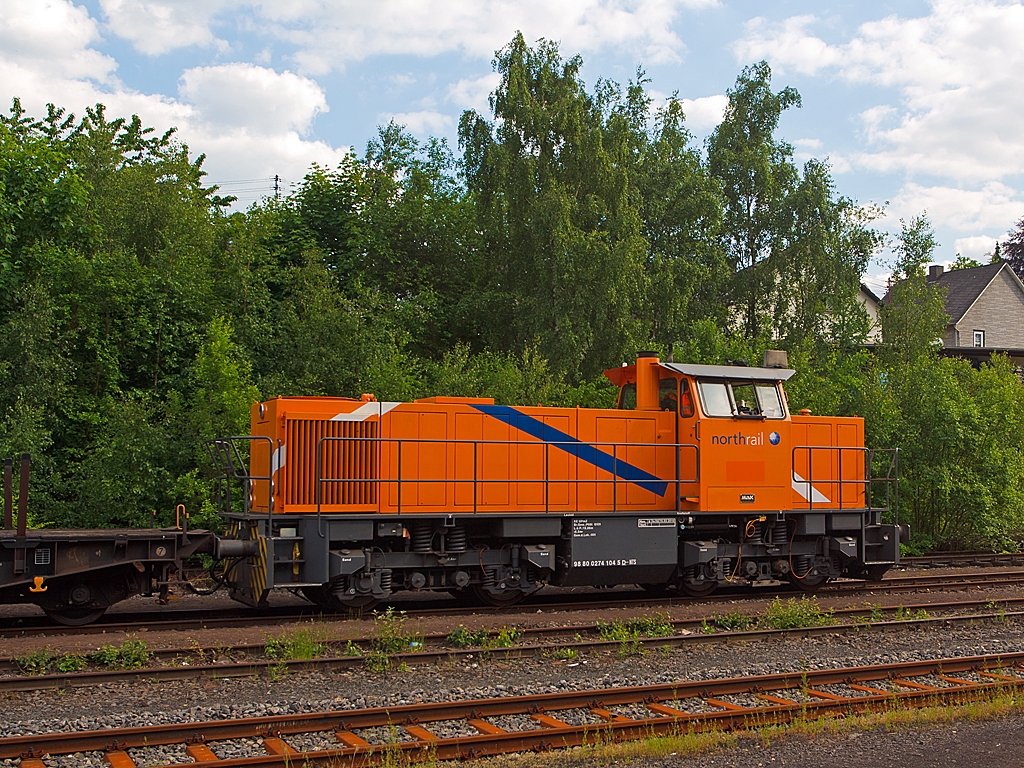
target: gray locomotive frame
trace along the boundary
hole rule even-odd
[[[771,520],[764,525],[765,535],[757,541],[729,542],[725,536],[747,520],[739,514],[610,513],[497,516],[487,515],[318,516],[311,514],[232,516],[239,537],[247,539],[267,538],[262,554],[237,564],[227,578],[234,598],[255,606],[264,605],[270,590],[302,588],[310,598],[324,597],[333,608],[385,599],[399,590],[455,591],[470,588],[494,598],[531,594],[547,583],[559,586],[670,585],[689,572],[697,582],[777,584],[794,558],[804,558],[802,570],[827,578],[847,576],[878,578],[899,560],[900,527],[880,524],[878,510],[833,512],[785,512],[777,518],[797,528],[792,540],[773,542],[768,532]]]

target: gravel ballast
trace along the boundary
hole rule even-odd
[[[275,681],[258,677],[157,683],[121,684],[71,690],[5,694],[0,701],[4,716],[0,725],[0,736],[71,730],[87,730],[378,706],[411,704],[426,701],[450,701],[619,686],[646,685],[678,681],[893,663],[947,657],[1024,651],[1024,622],[1008,621],[950,628],[934,627],[852,635],[831,635],[808,639],[783,638],[749,643],[716,643],[663,652],[650,640],[646,656],[621,659],[614,654],[590,655],[571,663],[539,658],[431,664],[374,676],[361,669],[330,674],[320,672],[290,673]]]

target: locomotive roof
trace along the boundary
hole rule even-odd
[[[733,380],[766,380],[785,381],[795,374],[796,370],[779,368],[767,368],[740,366],[706,365],[671,363],[661,362],[659,366],[684,375],[709,378],[725,378]]]

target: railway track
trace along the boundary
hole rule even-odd
[[[1024,617],[1024,597],[993,601],[975,600],[888,607],[872,606],[832,610],[832,617],[846,623],[825,623],[821,625],[782,629],[756,628],[728,631],[716,626],[716,616],[663,622],[670,631],[648,636],[620,636],[610,639],[598,624],[522,629],[516,643],[500,647],[478,643],[470,647],[454,648],[443,634],[419,636],[420,649],[388,654],[388,665],[420,665],[494,655],[505,659],[528,656],[549,656],[572,648],[577,653],[614,652],[634,642],[638,644],[631,652],[646,652],[643,642],[659,647],[676,647],[707,643],[749,642],[781,637],[800,638],[933,625],[950,626],[985,621],[1003,621]],[[152,659],[161,665],[129,670],[98,670],[66,674],[21,675],[18,658],[0,658],[0,669],[13,674],[0,678],[0,691],[22,691],[72,688],[138,681],[192,680],[205,677],[225,678],[247,677],[290,669],[296,671],[330,671],[363,667],[375,652],[372,636],[353,641],[322,641],[323,654],[317,658],[283,661],[265,657],[266,644],[237,645],[230,647],[197,647],[159,649],[152,652]],[[980,613],[932,616],[926,611],[985,611]]]
[[[1007,553],[999,554],[988,552],[937,552],[923,556],[901,557],[900,567],[909,568],[969,567],[1001,567],[1024,566],[1024,553]]]
[[[71,627],[54,624],[44,617],[24,617],[0,622],[0,637],[21,637],[39,635],[96,634],[145,630],[183,630],[270,625],[314,619],[341,620],[354,618],[348,614],[326,614],[312,605],[273,607],[258,613],[251,609],[233,608],[226,611],[198,610],[175,610],[109,614],[96,623],[80,627]],[[634,592],[615,592],[616,598],[610,598],[604,593],[541,595],[525,603],[507,607],[457,605],[451,600],[392,603],[393,607],[409,616],[457,616],[487,613],[512,615],[527,610],[545,609],[563,611],[630,607],[662,607],[687,604],[725,602],[746,598],[757,599],[765,595],[764,591],[742,587],[699,598],[683,596],[641,597]],[[1005,587],[1024,585],[1024,570],[1006,570],[997,572],[938,575],[894,576],[878,582],[847,580],[835,581],[819,591],[821,596],[911,592],[925,590]],[[769,596],[799,594],[795,591],[781,592],[773,588]],[[369,620],[374,614],[364,614],[362,618]]]
[[[389,762],[464,759],[514,752],[535,751],[723,729],[741,729],[822,717],[969,701],[1024,687],[1024,653],[996,656],[979,656],[710,680],[686,681],[657,685],[586,690],[367,709],[357,709],[80,732],[35,734],[0,739],[0,759],[19,760],[21,768],[47,768],[43,757],[99,752],[113,768],[132,768],[154,747],[177,755],[164,765],[210,768],[273,768],[296,765],[373,766]]]

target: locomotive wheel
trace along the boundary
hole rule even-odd
[[[816,592],[828,582],[829,578],[827,575],[819,574],[809,574],[803,577],[798,577],[791,572],[788,577],[789,583],[799,590],[810,594]]]
[[[43,609],[46,615],[52,620],[63,625],[70,626],[83,626],[91,623],[97,620],[106,612],[106,608],[69,607],[69,608],[52,609],[46,608]]]
[[[707,579],[700,581],[696,581],[685,577],[681,580],[680,589],[687,595],[693,597],[706,597],[712,594],[718,588],[718,582],[713,579]]]
[[[360,595],[340,597],[334,593],[327,590],[323,587],[302,587],[303,595],[327,612],[336,613],[356,613],[371,610],[379,604],[380,600],[372,595]]]
[[[485,604],[498,607],[511,606],[517,604],[525,599],[525,594],[518,590],[511,590],[502,594],[494,594],[485,590],[482,586],[474,584],[471,588],[473,596],[479,601]]]

